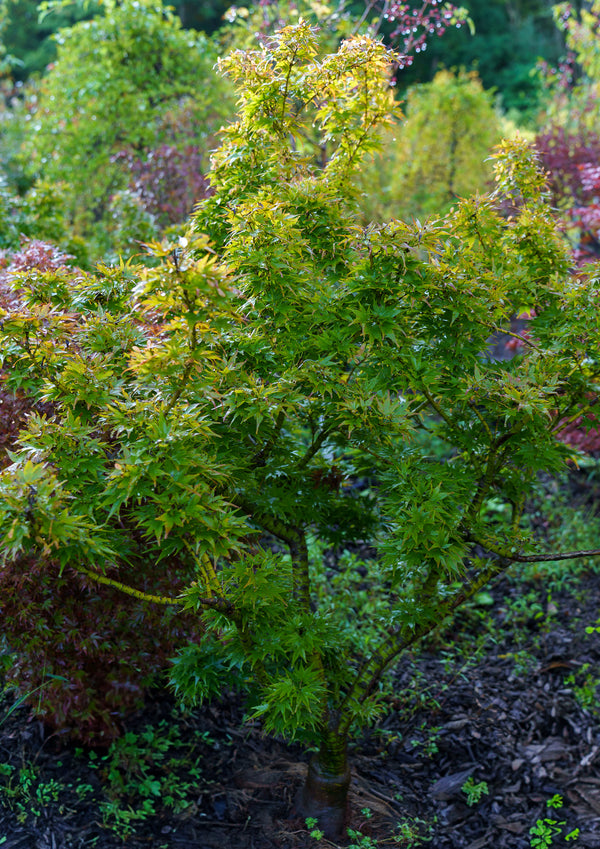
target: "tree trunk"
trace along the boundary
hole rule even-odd
[[[336,839],[342,835],[346,823],[348,804],[348,793],[350,782],[350,769],[348,764],[346,735],[328,733],[322,740],[318,751],[311,759],[305,784],[301,792],[300,807],[303,816],[317,819],[319,827],[328,839]]]

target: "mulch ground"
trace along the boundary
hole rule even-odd
[[[378,848],[390,844],[398,823],[408,823],[422,838],[396,845],[431,846],[437,849],[524,849],[531,846],[530,828],[545,817],[563,823],[548,845],[600,848],[600,711],[596,685],[600,678],[600,635],[585,633],[599,616],[600,577],[590,572],[569,589],[549,592],[543,579],[524,585],[505,577],[490,589],[480,605],[461,612],[453,624],[441,630],[417,653],[404,657],[395,673],[388,716],[353,744],[352,827],[377,841]],[[101,770],[91,768],[88,755],[50,734],[21,706],[0,725],[0,842],[1,849],[144,849],[295,849],[331,845],[310,838],[302,820],[294,813],[294,800],[303,779],[308,757],[301,747],[263,736],[258,725],[243,725],[243,705],[232,695],[177,719],[182,739],[197,734],[199,770],[190,807],[176,815],[156,801],[157,815],[140,823],[124,842],[103,820],[100,807],[104,795]],[[127,729],[137,733],[164,720],[173,722],[174,703],[169,693],[158,690],[143,711],[127,719]],[[26,765],[34,765],[35,778],[29,792],[34,801],[18,807],[18,794],[8,795],[10,767],[13,777]],[[470,806],[462,787],[467,777],[486,783],[489,793]],[[61,787],[56,799],[35,799],[37,786],[49,786]],[[557,793],[564,799],[562,810],[552,812],[545,803]],[[578,841],[564,843],[565,834],[578,827]],[[75,789],[84,785],[91,787],[83,797]]]

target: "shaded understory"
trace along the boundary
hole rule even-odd
[[[430,846],[440,849],[519,849],[531,846],[530,829],[546,818],[555,820],[552,846],[600,847],[600,706],[596,697],[600,676],[600,635],[585,631],[599,616],[600,575],[585,573],[569,586],[551,585],[541,572],[522,584],[505,577],[424,646],[402,661],[389,690],[390,712],[380,725],[357,741],[352,751],[352,828],[378,841],[375,845]],[[258,725],[242,725],[243,707],[234,694],[194,712],[180,712],[167,692],[158,689],[143,711],[127,720],[128,735],[113,753],[84,751],[51,735],[21,706],[0,727],[0,846],[4,849],[115,849],[124,845],[130,849],[291,849],[334,845],[311,838],[301,818],[294,815],[294,802],[305,773],[308,756],[300,747],[263,737]],[[469,776],[480,791],[477,802],[461,789]],[[563,796],[564,806],[556,812],[545,805],[556,794]],[[575,827],[581,832],[575,844],[563,840]],[[11,703],[7,696],[0,717]]]

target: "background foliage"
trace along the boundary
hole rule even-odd
[[[403,106],[404,116],[385,137],[382,152],[376,157],[372,167],[363,169],[362,178],[366,198],[362,208],[365,220],[407,219],[445,213],[457,199],[488,188],[493,176],[489,155],[494,145],[515,131],[495,108],[492,95],[484,90],[476,74],[462,72],[456,75],[448,71],[439,71],[432,82],[409,88]]]
[[[31,123],[33,131],[26,144],[34,166],[49,181],[61,181],[67,208],[77,232],[90,237],[94,224],[108,214],[116,192],[126,188],[126,169],[120,167],[119,155],[145,159],[161,145],[195,149],[196,156],[206,155],[215,133],[228,110],[228,90],[212,70],[217,56],[205,35],[185,30],[171,11],[152,0],[137,2],[104,2],[104,14],[59,30],[57,59],[42,82]],[[138,239],[150,236],[140,221]]]

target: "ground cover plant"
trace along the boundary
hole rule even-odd
[[[60,576],[75,573],[143,600],[196,612],[206,636],[185,648],[173,662],[174,691],[188,703],[200,703],[232,680],[246,696],[247,715],[267,732],[300,741],[315,751],[298,807],[328,836],[338,837],[345,823],[350,773],[348,745],[358,730],[382,715],[386,669],[510,564],[574,558],[574,552],[535,553],[534,538],[521,523],[525,502],[538,473],[558,470],[572,453],[556,436],[570,416],[584,416],[598,373],[598,282],[594,269],[576,277],[554,221],[533,149],[520,139],[502,145],[496,154],[496,194],[464,200],[443,220],[359,227],[354,179],[362,161],[376,145],[376,130],[394,117],[390,56],[381,44],[360,36],[344,42],[336,53],[319,58],[316,36],[306,23],[284,29],[262,50],[232,53],[222,64],[239,90],[239,120],[227,129],[210,171],[212,193],[194,214],[194,231],[172,243],[150,245],[154,265],[103,267],[94,275],[63,270],[14,276],[24,308],[6,315],[1,332],[8,384],[51,406],[49,415],[30,414],[0,481],[0,527],[3,570],[10,573],[31,551]],[[536,311],[514,359],[496,362],[488,353],[493,334],[511,331],[511,318],[525,309]],[[164,576],[173,565],[195,572],[193,580],[154,594],[135,585],[135,566],[142,561]],[[376,555],[359,563],[347,556],[328,572],[325,547],[365,545]]]

